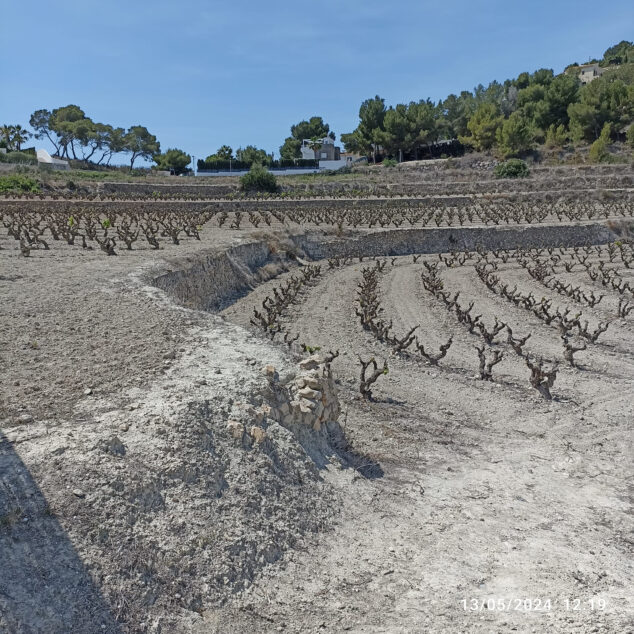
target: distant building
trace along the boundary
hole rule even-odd
[[[364,159],[367,160],[367,158],[355,152],[341,152],[340,155],[341,160],[345,160],[348,163],[352,163],[359,162]]]
[[[302,142],[301,149],[302,159],[307,159],[333,161],[339,161],[341,157],[340,147],[335,146],[333,138],[325,137],[318,141],[322,146],[317,150],[313,150],[311,146],[313,142],[311,139],[304,139]]]
[[[589,64],[578,66],[578,76],[582,84],[587,84],[599,77],[605,72],[605,69],[599,66],[598,63]]]
[[[37,149],[36,153],[38,164],[38,166],[46,167],[50,169],[65,170],[69,170],[70,168],[69,162],[66,160],[51,157],[47,151],[43,149]]]

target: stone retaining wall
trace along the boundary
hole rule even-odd
[[[107,194],[111,194],[122,193],[122,194],[151,195],[155,192],[177,196],[191,195],[202,198],[219,198],[238,191],[237,184],[215,184],[211,185],[191,184],[135,183],[119,183],[105,182],[100,184],[100,191]]]
[[[570,175],[557,178],[484,179],[453,182],[440,180],[431,181],[376,183],[366,181],[326,182],[286,185],[281,188],[284,192],[310,192],[321,195],[331,195],[356,191],[378,196],[442,196],[529,193],[536,193],[578,190],[617,190],[633,188],[634,178],[631,173],[615,175],[611,174],[603,175]]]
[[[562,245],[568,247],[607,243],[616,239],[616,235],[604,224],[586,224],[584,225],[553,225],[509,227],[478,227],[411,229],[380,231],[342,238],[320,239],[313,235],[298,237],[298,243],[308,256],[313,259],[352,256],[395,256],[421,253],[425,254],[450,252],[454,250],[474,249],[479,246],[488,249],[512,249],[520,245],[527,248]]]

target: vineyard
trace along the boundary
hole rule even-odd
[[[218,229],[246,230],[256,228],[286,229],[308,227],[330,227],[342,234],[345,229],[369,228],[406,228],[516,225],[599,220],[620,220],[633,217],[634,209],[629,199],[575,202],[568,195],[546,205],[535,202],[468,198],[451,200],[389,199],[369,199],[353,205],[345,201],[310,203],[289,202],[265,205],[256,203],[223,203],[205,204],[136,202],[132,203],[32,202],[28,203],[9,201],[3,205],[0,218],[9,236],[18,242],[23,255],[27,257],[33,249],[49,250],[54,241],[61,241],[87,249],[97,247],[108,255],[117,255],[116,247],[127,249],[140,248],[160,249],[161,240],[178,245],[183,240],[200,240],[200,232],[206,225],[209,230]]]
[[[528,400],[531,386],[545,399],[552,399],[551,389],[570,380],[576,388],[570,393],[562,386],[564,400],[583,400],[585,378],[595,380],[607,358],[619,354],[630,360],[631,314],[634,310],[634,256],[631,245],[620,241],[603,245],[568,248],[460,251],[434,257],[417,255],[387,258],[332,258],[318,265],[309,265],[265,285],[224,311],[226,315],[243,325],[253,327],[267,337],[298,349],[347,350],[333,362],[333,367],[350,380],[358,373],[359,357],[393,358],[397,367],[408,367],[407,372],[428,372],[431,367],[447,381],[494,380],[491,370],[495,367],[495,382],[521,392]]]
[[[286,181],[277,195],[242,196],[230,178],[215,187],[100,183],[92,189],[7,195],[0,202],[0,384],[0,471],[16,470],[3,484],[8,503],[0,508],[0,544],[29,543],[4,562],[18,590],[0,585],[0,611],[11,626],[66,631],[145,632],[222,631],[228,621],[236,631],[476,631],[463,599],[603,600],[607,608],[591,612],[486,610],[479,617],[487,631],[612,632],[626,631],[634,606],[629,592],[632,519],[627,479],[632,452],[634,365],[634,206],[631,168],[617,165],[575,169],[537,168],[529,180],[495,181],[485,169],[360,170],[340,180]],[[49,570],[44,609],[23,590],[39,568]]]

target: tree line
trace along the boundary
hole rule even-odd
[[[47,139],[54,148],[54,153],[61,158],[90,162],[96,165],[109,165],[114,154],[128,154],[131,170],[138,159],[144,159],[154,161],[159,169],[164,169],[181,173],[186,170],[191,161],[191,157],[181,150],[172,147],[162,154],[158,139],[143,125],[133,125],[126,129],[94,121],[77,105],[71,104],[53,110],[41,109],[37,110],[31,115],[29,123],[34,132],[32,133],[19,125],[4,125],[0,127],[0,144],[10,151],[20,151],[22,145],[32,136],[39,140]]]
[[[363,102],[359,110],[359,123],[353,132],[341,135],[346,150],[372,156],[375,160],[379,151],[392,156],[406,156],[414,159],[439,140],[457,139],[467,147],[477,151],[494,149],[503,157],[515,156],[533,149],[536,144],[544,144],[549,147],[563,146],[570,141],[596,141],[602,138],[614,138],[629,126],[628,139],[634,144],[634,131],[631,126],[634,116],[634,44],[624,41],[606,50],[602,60],[595,60],[605,71],[601,76],[582,86],[579,77],[579,64],[570,65],[562,74],[555,76],[551,69],[541,69],[531,74],[526,72],[503,83],[493,81],[486,87],[479,85],[472,91],[463,91],[458,95],[453,94],[435,104],[429,99],[388,107],[379,95]]]
[[[541,69],[531,73],[525,72],[502,83],[494,81],[487,86],[479,85],[472,91],[463,91],[458,95],[452,94],[437,103],[427,99],[388,107],[380,96],[365,100],[360,106],[358,124],[353,132],[340,135],[345,150],[370,157],[376,162],[378,155],[415,160],[432,154],[431,148],[440,141],[453,140],[474,151],[494,150],[504,158],[521,155],[541,143],[547,147],[562,147],[570,142],[599,142],[598,152],[632,123],[634,116],[634,44],[623,41],[606,50],[602,60],[592,60],[606,71],[602,76],[584,86],[579,80],[579,64],[570,64],[561,75],[555,75],[552,69]],[[318,150],[324,137],[337,138],[327,122],[317,115],[290,126],[291,134],[279,148],[281,161],[297,162],[301,157],[302,141],[309,140],[311,149]],[[230,159],[249,165],[256,163],[271,165],[273,157],[251,145],[235,152],[226,144],[202,163],[209,165]],[[626,137],[634,148],[634,129],[631,125]]]
[[[43,109],[37,110],[31,115],[29,123],[35,132],[35,139],[47,139],[55,149],[55,154],[62,158],[95,162],[95,164],[109,164],[113,154],[125,153],[130,155],[130,165],[132,169],[137,158],[151,159],[160,153],[160,144],[155,136],[150,133],[145,126],[135,125],[127,129],[93,121],[79,106],[73,104],[51,110]]]

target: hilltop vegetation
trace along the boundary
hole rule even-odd
[[[570,142],[595,142],[607,123],[609,137],[614,140],[634,119],[634,44],[623,41],[605,52],[603,59],[596,62],[605,70],[601,76],[582,86],[578,65],[571,65],[561,75],[555,75],[552,69],[540,69],[532,73],[524,72],[501,83],[495,80],[485,87],[481,84],[472,91],[465,90],[458,95],[452,94],[436,104],[428,99],[390,106],[378,95],[363,102],[359,110],[359,124],[353,132],[340,136],[347,150],[376,157],[378,152],[411,159],[423,158],[430,145],[444,139],[458,139],[469,149],[480,151],[493,150],[502,157],[517,156],[543,143],[550,147],[560,147]]]

